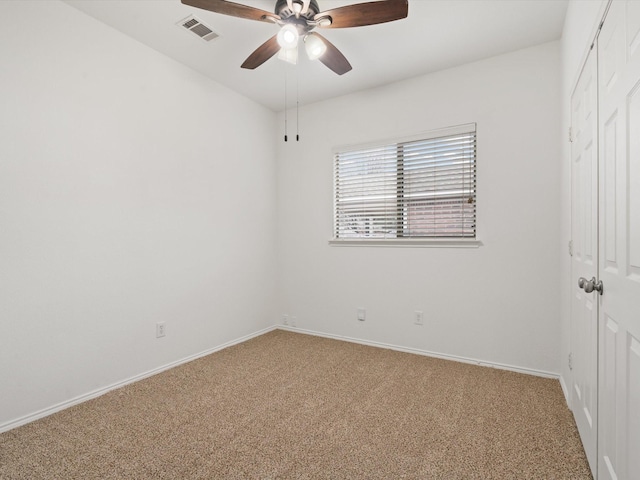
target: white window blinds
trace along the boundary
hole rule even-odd
[[[334,156],[334,213],[334,239],[435,238],[476,238],[476,132],[475,123],[431,132],[417,138],[383,145],[351,148],[338,151]]]

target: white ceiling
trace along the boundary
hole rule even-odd
[[[347,29],[324,29],[321,33],[343,52],[354,69],[340,77],[317,61],[310,62],[302,52],[296,68],[274,57],[255,70],[240,69],[240,65],[252,51],[278,31],[275,25],[217,14],[183,5],[179,0],[64,0],[70,5],[189,67],[275,111],[283,111],[285,74],[289,80],[289,89],[295,88],[292,79],[298,79],[300,104],[310,103],[432,72],[554,40],[560,38],[568,0],[409,0],[409,18],[390,23]],[[192,13],[221,36],[210,42],[206,42],[175,24]],[[321,11],[353,3],[362,3],[362,0],[317,0]],[[273,12],[275,0],[236,0],[241,3]]]

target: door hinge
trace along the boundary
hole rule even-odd
[[[572,143],[573,141],[572,131],[572,127],[569,127],[568,132],[569,142]]]
[[[572,353],[569,353],[568,356],[568,366],[570,371],[572,371]]]
[[[568,243],[568,248],[570,257],[571,256],[573,256],[573,242],[571,239]]]

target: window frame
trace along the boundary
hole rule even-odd
[[[476,138],[476,149],[474,163],[474,168],[477,179],[478,172],[477,123],[469,123],[424,132],[404,137],[373,141],[361,144],[336,146],[332,150],[332,179],[333,187],[331,228],[332,236],[328,245],[335,246],[360,246],[383,247],[387,246],[400,247],[429,247],[452,248],[476,248],[484,244],[479,239],[477,202],[478,192],[477,180],[475,185],[474,196],[476,206],[475,217],[475,237],[452,237],[438,236],[426,237],[398,236],[391,238],[372,237],[366,238],[340,238],[336,236],[337,200],[336,155],[354,151],[388,147],[395,145],[400,148],[407,143],[422,141],[466,133],[475,132]],[[396,163],[403,161],[403,155],[396,156]],[[402,198],[403,192],[398,191],[395,198]],[[404,187],[397,181],[396,189],[400,190]],[[399,164],[396,168],[403,168]]]

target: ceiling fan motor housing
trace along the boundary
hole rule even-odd
[[[288,8],[288,0],[277,0],[275,8],[275,13],[281,17],[281,19],[291,21],[296,19],[295,12]],[[300,14],[300,19],[302,24],[306,24],[306,20],[312,20],[315,15],[319,12],[319,8],[316,0],[310,0],[308,10],[304,14]],[[299,0],[293,0],[293,3],[298,3],[301,7],[303,2]]]

